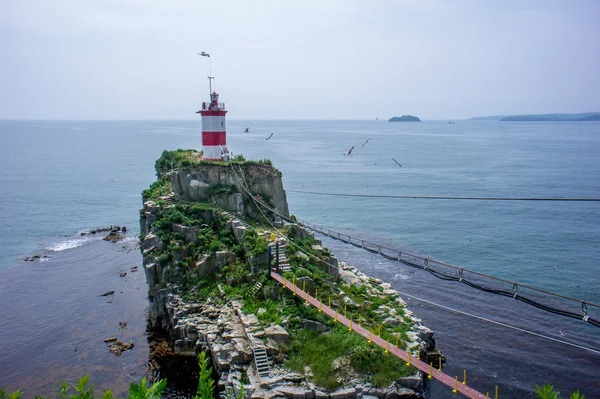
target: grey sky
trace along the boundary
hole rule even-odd
[[[480,0],[474,1],[418,0],[411,1],[299,0],[179,1],[149,0],[2,0],[0,7],[0,45],[3,53],[0,65],[0,118],[89,119],[195,119],[195,112],[208,95],[208,60],[196,54],[201,51],[210,52],[216,88],[234,119],[375,119],[410,113],[425,119],[465,118],[478,115],[529,113],[600,111],[600,0]]]

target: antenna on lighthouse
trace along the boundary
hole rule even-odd
[[[208,58],[209,62],[209,75],[208,77],[209,81],[209,97],[211,93],[212,95],[212,80],[215,78],[211,76],[211,69],[210,54],[207,53],[203,51],[203,52],[197,54]]]

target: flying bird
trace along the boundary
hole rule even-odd
[[[114,179],[110,178],[110,179],[113,183],[117,183],[116,182]]]
[[[370,139],[370,138],[366,140],[362,145],[363,148],[367,143],[368,145],[368,143]]]
[[[211,56],[207,53],[203,51],[203,52],[197,54],[203,56],[211,58],[209,57]]]
[[[343,155],[351,157],[353,156],[352,153],[352,152],[355,147],[356,146],[352,146],[348,151],[347,153],[343,154]]]
[[[271,133],[267,138],[266,136],[266,140],[269,140],[273,135],[273,133]]]
[[[245,127],[245,132],[249,132],[249,127],[247,127],[246,129]]]
[[[398,166],[402,167],[402,166],[399,162],[398,164],[398,160],[397,162],[393,157],[392,159]]]

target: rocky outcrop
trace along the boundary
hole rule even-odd
[[[173,190],[176,199],[182,199],[188,201],[214,201],[225,210],[257,218],[260,214],[246,192],[246,188],[255,195],[286,216],[290,215],[280,172],[270,165],[256,164],[249,164],[239,165],[233,164],[231,165],[200,165],[188,168],[183,168],[175,171],[170,174]],[[277,219],[273,214],[273,219]]]
[[[388,387],[380,388],[364,382],[360,375],[350,376],[342,388],[329,392],[312,384],[305,375],[292,372],[273,360],[279,356],[283,346],[289,342],[290,337],[285,328],[278,325],[262,326],[255,314],[244,314],[241,310],[243,303],[236,301],[217,302],[211,298],[201,303],[186,302],[178,294],[169,294],[165,303],[174,344],[175,354],[193,356],[202,351],[209,353],[212,365],[220,375],[219,385],[222,390],[239,390],[243,373],[247,376],[249,383],[244,385],[247,398],[344,398],[348,399],[361,398],[381,399],[394,398],[419,398],[423,388],[423,376],[420,371],[411,376],[398,378]],[[367,276],[342,262],[340,271],[342,278],[355,284],[365,285],[369,290],[380,295],[394,295],[399,303],[403,303],[396,292],[387,284]],[[253,349],[258,346],[265,347],[270,358],[271,371],[268,376],[260,376],[254,363]],[[415,323],[415,332],[408,346],[415,354],[424,344],[420,337],[432,335],[431,331],[425,327],[409,311],[408,315]],[[326,331],[326,325],[310,320],[302,320],[303,326],[314,331]],[[343,358],[334,367],[347,369],[350,365],[345,363]],[[390,319],[402,319],[402,315],[389,315]],[[386,312],[390,308],[380,310]]]

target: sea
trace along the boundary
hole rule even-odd
[[[418,123],[391,123],[381,120],[357,121],[228,120],[227,145],[233,154],[242,154],[248,159],[270,159],[282,173],[290,211],[299,219],[344,234],[462,268],[465,276],[494,287],[513,290],[512,282],[587,302],[588,316],[600,319],[600,240],[600,201],[542,201],[393,198],[397,197],[600,198],[600,122],[571,122],[425,121]],[[116,395],[125,396],[128,385],[148,375],[147,289],[137,248],[141,192],[155,180],[154,163],[164,149],[201,148],[200,120],[92,121],[1,120],[0,127],[0,387],[25,390],[25,397],[53,394],[62,380],[73,382],[87,373],[97,392],[110,387]],[[338,259],[386,282],[401,293],[409,309],[431,330],[446,360],[444,371],[466,383],[491,397],[508,398],[534,398],[536,385],[551,384],[566,397],[577,388],[588,398],[600,398],[600,329],[584,321],[582,303],[535,291],[519,290],[537,301],[582,315],[576,319],[548,312],[515,299],[478,290],[460,282],[439,279],[429,271],[399,263],[323,235],[316,234]],[[105,234],[84,235],[80,233],[112,225],[127,226],[126,240],[116,243],[101,240]],[[118,357],[109,352],[105,339],[113,336],[136,346]],[[449,388],[431,380],[426,397],[433,399],[455,397]],[[365,195],[357,197],[323,195],[332,193]],[[42,257],[32,262],[24,259],[35,254]],[[445,268],[444,273],[457,273],[456,269]],[[353,145],[352,156],[344,156]],[[113,289],[113,295],[99,296]]]

